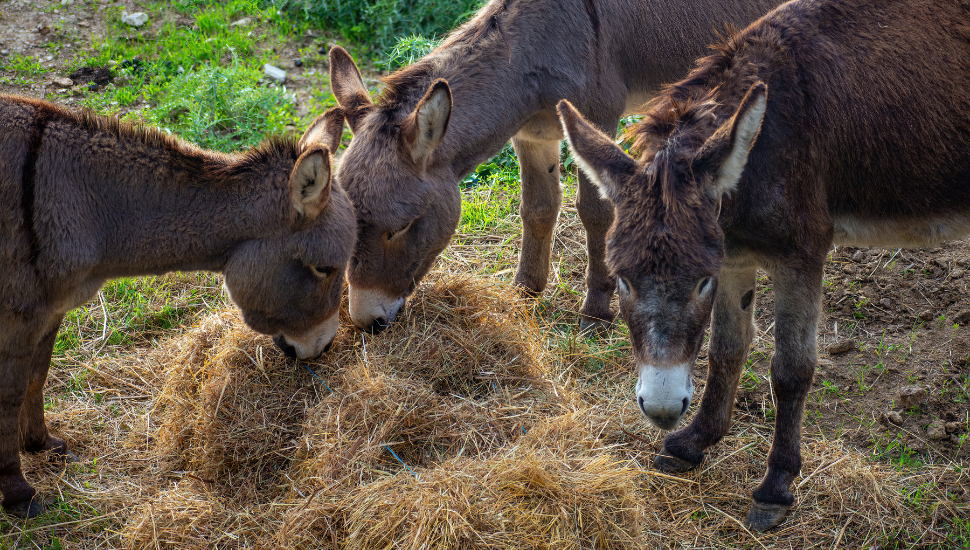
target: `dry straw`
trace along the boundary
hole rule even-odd
[[[895,469],[870,461],[838,441],[806,440],[802,476],[795,481],[796,507],[782,527],[768,534],[750,534],[741,526],[750,492],[763,472],[772,429],[742,415],[729,437],[713,448],[700,470],[679,476],[662,475],[649,466],[662,435],[644,426],[627,402],[631,378],[616,369],[596,375],[581,372],[585,361],[597,360],[603,351],[575,340],[564,350],[552,349],[532,304],[511,294],[508,287],[477,279],[438,276],[421,286],[394,327],[375,337],[343,328],[333,347],[319,362],[305,364],[283,358],[268,339],[250,332],[231,309],[209,317],[186,334],[161,345],[149,359],[166,368],[145,429],[154,466],[143,474],[146,495],[128,501],[126,511],[115,509],[124,522],[122,543],[129,548],[490,548],[749,548],[856,547],[906,540],[903,545],[945,542],[945,534],[934,531],[932,511],[905,498],[903,491],[923,486],[923,497],[940,513],[960,513],[946,508],[946,491],[967,486],[966,474],[939,465],[904,480]]]

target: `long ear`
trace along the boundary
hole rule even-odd
[[[417,106],[414,112],[401,123],[401,135],[406,150],[410,152],[411,158],[418,166],[424,167],[433,150],[439,145],[447,130],[452,109],[452,98],[450,88],[447,82],[442,79],[438,79],[431,86]]]
[[[695,156],[691,164],[695,173],[712,172],[716,170],[711,191],[712,198],[717,199],[736,188],[747,162],[750,151],[758,136],[766,109],[767,87],[763,82],[757,82],[749,90],[732,118],[726,122],[708,139]]]
[[[618,202],[620,187],[624,181],[635,173],[636,161],[625,152],[608,136],[587,122],[568,100],[561,100],[557,108],[564,132],[574,156],[582,169],[598,187],[602,196],[614,203]]]
[[[336,152],[339,146],[342,136],[344,120],[344,114],[342,109],[338,107],[333,107],[317,117],[307,129],[298,143],[298,147],[303,150],[314,145],[323,145],[329,148],[330,151]]]
[[[344,115],[352,132],[356,132],[360,122],[374,104],[362,80],[361,74],[354,61],[346,50],[339,46],[334,46],[329,52],[330,66],[330,78],[331,88],[340,106],[344,111]]]
[[[330,151],[327,146],[314,146],[299,157],[291,173],[290,182],[290,189],[291,199],[294,207],[304,218],[312,220],[326,207],[330,196],[332,175],[332,164]]]

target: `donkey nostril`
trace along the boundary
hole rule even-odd
[[[289,357],[294,358],[296,357],[296,351],[295,347],[291,345],[287,342],[282,334],[274,336],[273,341],[282,352]]]
[[[381,317],[374,320],[370,327],[370,332],[373,334],[377,334],[388,328],[389,324],[385,317]]]
[[[686,412],[688,408],[690,403],[689,399],[685,397],[683,400],[683,405],[681,413],[682,417]]]
[[[638,405],[642,412],[643,411],[645,415],[646,413],[644,406],[644,401],[642,397],[638,396]]]

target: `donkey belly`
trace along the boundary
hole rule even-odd
[[[948,240],[960,239],[970,233],[970,214],[954,214],[931,217],[924,219],[865,219],[849,215],[839,215],[834,217],[834,243],[860,246],[870,246],[911,248],[936,245]]]

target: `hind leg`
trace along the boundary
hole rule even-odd
[[[562,195],[559,178],[559,149],[558,120],[544,112],[535,116],[512,139],[512,145],[519,160],[522,189],[522,201],[520,205],[520,213],[523,226],[523,236],[518,268],[515,277],[515,283],[531,295],[538,295],[546,288],[551,261],[551,245],[561,205]]]
[[[51,451],[58,455],[68,456],[67,444],[61,439],[50,435],[45,421],[43,388],[48,374],[53,348],[61,321],[59,317],[35,349],[29,369],[30,377],[20,415],[20,428],[23,450],[30,453],[35,453],[45,451]]]

